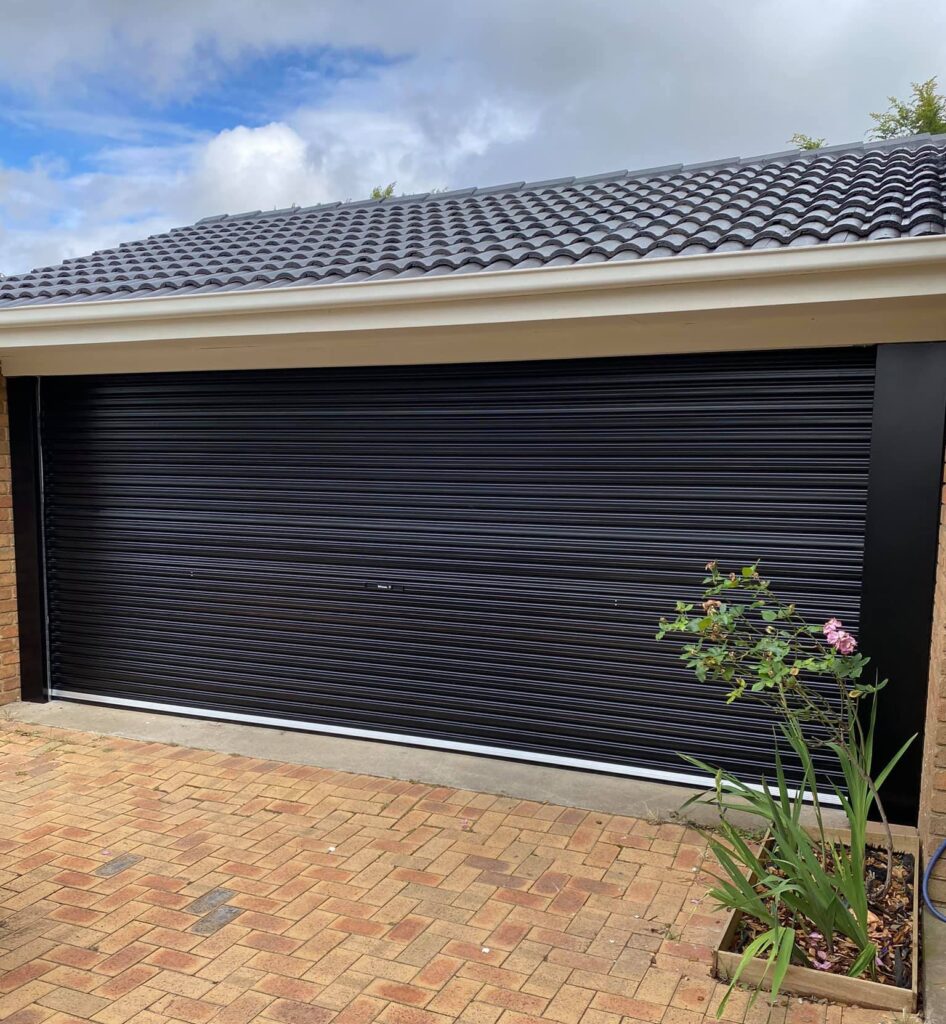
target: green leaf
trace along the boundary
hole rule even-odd
[[[771,982],[771,1003],[776,1001],[790,963],[795,941],[795,932],[786,927],[779,927],[777,930],[779,934],[777,939],[778,951]]]
[[[875,787],[878,791],[890,773],[916,739],[918,734],[914,734],[907,740],[886,765],[877,775],[874,781]]]
[[[877,950],[875,944],[870,944],[863,949],[852,964],[848,972],[849,977],[856,978],[863,974],[867,969],[872,967],[875,963],[877,954]]]
[[[721,1017],[742,973],[758,953],[768,948],[775,941],[777,934],[777,929],[772,929],[759,936],[746,947],[730,981],[727,991],[716,1012],[717,1019]]]

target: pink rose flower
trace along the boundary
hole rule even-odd
[[[855,651],[857,644],[853,636],[843,631],[839,631],[836,641],[833,641],[835,648],[843,655],[850,655]]]
[[[843,623],[836,618],[831,618],[824,623],[822,628],[827,642],[843,655],[850,655],[855,651],[857,644],[853,636],[842,629]]]

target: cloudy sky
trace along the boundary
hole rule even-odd
[[[393,181],[405,193],[755,154],[782,149],[795,130],[840,142],[861,140],[870,127],[868,112],[884,108],[889,93],[907,95],[911,81],[937,75],[946,83],[946,0],[479,0],[475,3],[412,0],[4,0],[0,33],[0,273],[16,273],[215,214],[367,196],[373,185]]]

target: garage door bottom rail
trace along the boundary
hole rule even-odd
[[[204,708],[65,690],[51,689],[50,698],[69,702],[125,708],[186,717],[281,729],[425,748],[576,770],[594,772],[700,788],[713,786],[715,780],[701,774],[572,757],[536,751],[524,751],[471,742],[417,736],[319,723],[236,711]],[[834,793],[819,793],[819,803],[840,807],[840,799]],[[790,788],[793,797],[798,791]],[[370,767],[364,774],[371,774]]]

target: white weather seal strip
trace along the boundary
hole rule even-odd
[[[524,751],[475,743],[445,740],[384,731],[323,724],[249,713],[208,709],[128,698],[97,695],[83,692],[52,688],[49,692],[50,698],[165,713],[204,719],[209,719],[394,743],[528,762],[701,787],[712,786],[713,780],[707,776],[604,762],[531,751]],[[841,806],[835,794],[819,794],[820,803]]]

